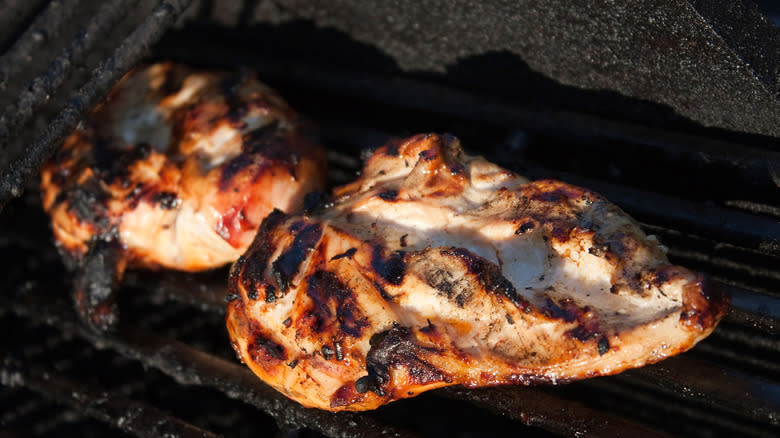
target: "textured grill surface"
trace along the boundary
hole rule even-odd
[[[69,279],[56,253],[34,188],[7,205],[0,219],[0,260],[6,268],[0,279],[0,327],[7,335],[0,338],[0,436],[104,436],[108,435],[251,436],[493,436],[501,434],[600,436],[778,436],[780,430],[780,343],[777,339],[780,300],[780,149],[775,138],[749,136],[673,123],[674,130],[663,128],[664,113],[646,125],[636,114],[620,118],[615,109],[587,113],[566,98],[585,100],[595,96],[553,83],[519,94],[514,83],[507,95],[495,92],[509,76],[483,87],[480,68],[439,73],[405,73],[387,56],[342,34],[307,21],[268,25],[280,11],[268,2],[238,2],[220,8],[204,0],[152,49],[152,57],[225,67],[251,65],[295,107],[318,124],[329,152],[331,186],[350,181],[360,166],[358,155],[392,137],[427,131],[452,132],[475,152],[532,178],[555,177],[599,191],[626,210],[669,247],[671,261],[709,274],[733,295],[733,309],[713,335],[686,355],[621,375],[547,388],[446,389],[387,406],[373,413],[336,415],[300,408],[261,383],[234,359],[223,324],[226,270],[197,275],[165,273],[130,273],[121,295],[122,324],[117,332],[98,336],[78,324],[68,299]],[[24,181],[77,121],[131,65],[138,61],[189,2],[122,0],[102,2],[56,0],[51,2],[8,1],[0,15],[0,98],[3,177],[0,181],[0,205],[19,194]],[[218,17],[232,15],[252,18],[226,23]]]

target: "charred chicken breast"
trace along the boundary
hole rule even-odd
[[[263,380],[305,406],[334,410],[366,410],[434,388],[458,384],[470,387],[503,384],[553,383],[615,373],[654,362],[686,350],[710,333],[726,311],[728,298],[709,289],[702,277],[684,268],[670,265],[658,240],[644,234],[624,212],[594,192],[553,180],[531,181],[463,151],[452,136],[420,135],[376,149],[357,181],[336,190],[334,203],[313,214],[286,215],[278,210],[265,219],[251,248],[231,268],[227,326],[237,355]]]
[[[275,208],[290,212],[299,208],[306,192],[325,186],[325,152],[301,134],[295,113],[272,91],[248,72],[234,73],[195,69],[170,63],[158,63],[129,72],[111,92],[107,101],[89,115],[87,121],[66,140],[59,151],[42,169],[43,206],[51,217],[54,235],[61,251],[77,270],[75,293],[77,308],[93,326],[106,328],[115,318],[115,308],[111,296],[125,268],[164,268],[192,271],[214,268],[234,261],[248,248],[262,219]]]

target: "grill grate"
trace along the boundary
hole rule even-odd
[[[20,195],[26,181],[40,166],[78,122],[87,111],[98,103],[118,80],[147,53],[149,46],[156,42],[173,23],[178,15],[189,5],[190,0],[165,0],[160,2],[142,22],[124,40],[118,41],[117,48],[111,56],[97,64],[89,79],[72,95],[40,137],[27,147],[19,158],[5,168],[0,179],[0,208],[11,199]],[[26,124],[38,108],[51,98],[51,94],[58,89],[69,75],[72,66],[80,64],[93,47],[97,40],[110,32],[112,24],[125,17],[128,9],[137,2],[130,0],[117,0],[105,4],[93,21],[87,25],[83,32],[56,58],[45,72],[34,79],[26,90],[21,91],[15,104],[5,109],[0,120],[0,143],[7,143],[11,134]],[[35,40],[39,34],[34,31],[23,35],[19,44],[24,47],[27,38]],[[9,56],[17,52],[12,50]]]
[[[134,435],[256,436],[258,432],[283,436],[488,436],[521,430],[531,436],[567,435],[584,436],[777,436],[780,432],[780,347],[777,339],[780,308],[780,230],[777,190],[780,185],[780,148],[775,139],[699,129],[684,133],[569,109],[513,100],[481,89],[465,87],[450,77],[403,73],[379,60],[365,71],[349,54],[362,54],[374,61],[366,48],[305,24],[251,27],[241,22],[235,29],[189,27],[170,33],[154,48],[153,57],[215,66],[252,65],[296,107],[319,124],[329,152],[331,186],[349,181],[360,166],[356,157],[364,147],[418,131],[451,131],[463,138],[465,146],[530,177],[556,177],[600,191],[641,221],[644,228],[669,246],[671,260],[709,274],[732,294],[735,306],[714,334],[686,355],[619,375],[550,388],[443,389],[363,414],[334,414],[304,409],[265,386],[233,358],[223,326],[226,270],[196,275],[181,274],[129,273],[121,296],[123,317],[120,331],[106,336],[93,333],[79,325],[66,297],[67,276],[54,249],[34,190],[7,205],[0,219],[0,260],[11,268],[3,278],[0,329],[25,335],[2,339],[0,400],[10,400],[0,425],[19,434],[106,436],[106,424]],[[8,48],[0,59],[0,87],[6,100],[0,130],[7,165],[11,138],[25,145],[25,131],[41,111],[51,111],[51,124],[14,163],[5,167],[0,185],[0,206],[19,194],[25,180],[78,120],[172,23],[190,1],[115,0],[107,3],[55,0],[49,3],[12,1],[0,16],[0,47]],[[325,55],[310,56],[306,48],[282,44],[290,35],[336,43]],[[32,61],[28,55],[56,41],[49,57]],[[118,20],[125,26],[106,43],[100,36]],[[22,17],[23,26],[1,26],[11,12]],[[200,1],[200,14],[215,5]]]

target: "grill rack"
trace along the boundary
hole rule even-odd
[[[150,322],[149,316],[129,323],[115,336],[98,336],[79,327],[66,301],[50,298],[52,288],[29,281],[50,276],[40,265],[58,265],[57,256],[40,230],[47,228],[44,220],[4,227],[0,238],[8,267],[19,259],[18,250],[30,257],[21,276],[9,275],[3,291],[17,300],[0,308],[17,325],[41,324],[53,327],[53,336],[86,338],[86,349],[110,349],[116,357],[164,371],[185,384],[206,385],[267,411],[281,424],[280,434],[302,435],[309,427],[331,436],[381,436],[389,418],[401,435],[425,432],[425,425],[407,430],[396,405],[427,408],[453,399],[458,412],[473,413],[471,402],[497,414],[480,416],[494,423],[508,416],[505,426],[516,427],[520,423],[538,426],[528,432],[591,436],[684,434],[701,436],[732,432],[750,436],[775,436],[778,431],[778,353],[777,336],[780,240],[777,203],[770,198],[778,184],[780,149],[754,142],[669,132],[569,111],[543,111],[418,77],[377,74],[369,76],[324,65],[262,57],[247,47],[234,47],[222,41],[193,41],[191,33],[170,33],[155,49],[155,57],[218,65],[246,64],[258,68],[276,87],[302,90],[282,93],[322,124],[324,142],[344,151],[356,151],[408,130],[461,126],[468,137],[501,126],[500,134],[481,142],[492,146],[482,152],[500,163],[534,177],[558,177],[600,191],[643,221],[643,226],[671,245],[670,255],[680,263],[706,272],[725,284],[735,298],[735,307],[715,334],[689,354],[646,369],[559,388],[497,388],[475,391],[448,388],[420,400],[397,403],[375,415],[310,414],[265,388],[218,347],[203,347],[192,334],[185,336],[163,324],[154,330],[137,328]],[[713,203],[628,184],[616,178],[593,175],[534,153],[523,137],[552,135],[556,141],[585,135],[589,147],[600,141],[636,145],[671,162],[711,163],[752,194],[744,199]],[[22,180],[31,173],[79,118],[173,21],[189,2],[163,1],[142,23],[108,61],[86,65],[98,66],[48,130],[15,165],[6,167],[0,190],[0,203],[18,195]],[[214,339],[221,326],[212,320],[222,308],[225,272],[207,276],[163,276],[129,275],[128,287],[136,289],[158,321],[194,307],[198,316],[181,329]],[[69,377],[44,361],[37,364],[21,355],[4,358],[2,369],[3,383],[23,386],[117,427],[99,387],[91,386],[83,376]],[[53,80],[30,90],[21,116],[3,119],[1,133],[14,134],[49,97],[40,89],[55,90],[69,73],[55,69]],[[146,402],[115,395],[112,403],[143,408],[138,425],[166,422],[184,433],[200,429]],[[334,115],[310,103],[318,98],[351,100],[340,106],[387,105],[380,117],[403,111],[392,123],[382,124],[341,108]],[[346,181],[359,165],[350,155],[336,152],[330,155],[332,184]],[[2,222],[40,215],[36,202],[27,197],[9,206]],[[41,44],[33,30],[36,19],[15,43]],[[56,395],[58,384],[79,388],[79,400]],[[683,421],[678,430],[663,429],[666,414]],[[48,10],[38,2],[31,8],[43,22]],[[77,51],[58,60],[75,65],[79,63]],[[608,395],[592,407],[590,398],[595,390]],[[180,47],[198,45],[198,53],[184,53]],[[143,435],[151,432],[126,426],[125,431]],[[117,1],[110,4],[126,8],[133,2]],[[724,198],[735,194],[717,186]],[[356,117],[345,123],[342,111]],[[54,282],[64,284],[62,271]],[[643,412],[626,413],[637,406]],[[300,97],[312,92],[318,97]]]
[[[4,224],[6,259],[17,257],[19,251],[29,253],[28,271],[8,280],[3,290],[12,293],[12,304],[3,310],[30,321],[52,326],[61,334],[83,338],[96,348],[112,350],[123,356],[169,375],[180,384],[212,387],[228,396],[248,403],[273,416],[284,430],[312,429],[328,436],[385,436],[391,431],[400,436],[418,436],[413,432],[395,429],[369,415],[347,414],[334,415],[300,408],[261,383],[246,369],[235,362],[220,336],[210,346],[198,345],[190,331],[211,338],[223,330],[221,317],[226,291],[224,270],[202,275],[184,274],[129,273],[122,296],[135,296],[148,301],[145,309],[123,315],[123,326],[117,334],[106,336],[93,333],[79,324],[67,301],[61,295],[53,300],[45,281],[29,279],[55,278],[58,285],[65,273],[58,270],[57,254],[46,240],[31,239],[34,230],[46,226],[32,193],[11,206],[4,220],[22,215],[32,219],[21,225]],[[686,420],[699,425],[708,423],[710,432],[725,431],[739,432],[745,436],[772,436],[778,430],[780,406],[777,366],[770,362],[760,365],[763,374],[776,379],[744,374],[707,362],[707,356],[695,359],[690,353],[641,370],[631,371],[618,376],[586,382],[586,388],[570,391],[567,386],[553,391],[542,388],[497,388],[480,390],[444,389],[429,397],[423,406],[449,399],[457,399],[462,410],[464,399],[501,416],[557,434],[588,436],[618,436],[627,434],[650,437],[667,435],[644,424],[647,419],[625,418],[601,406],[594,408],[582,402],[582,392],[600,391],[625,400],[638,400],[644,410],[661,409],[670,403],[676,409],[684,409]],[[748,343],[764,352],[774,339],[775,325],[754,326],[753,313],[738,309],[731,312],[712,338],[725,337],[727,345],[739,330],[749,330]],[[46,367],[25,362],[29,367],[20,378],[20,361],[4,361],[2,369],[5,384],[23,385],[62,402],[57,385],[67,381],[67,377],[55,376],[54,381],[40,379]],[[94,411],[94,406],[102,406],[104,397],[96,390],[83,390],[84,382],[74,382],[81,399],[64,400],[66,404],[79,403],[80,411],[144,436],[143,432],[110,416],[108,409]],[[138,424],[163,424],[184,434],[196,427],[142,403]],[[166,322],[178,305],[195,311],[200,315],[190,323],[177,326],[181,318]],[[730,349],[716,344],[710,348],[714,357],[722,357]],[[349,162],[349,158],[331,152],[331,162]],[[118,406],[137,406],[138,401],[119,398]],[[696,347],[696,352],[712,344],[707,341]],[[158,332],[158,326],[171,333],[168,337]],[[684,434],[701,435],[686,429]],[[349,174],[344,170],[335,175]]]

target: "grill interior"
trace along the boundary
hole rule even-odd
[[[77,434],[96,437],[121,432],[130,436],[255,436],[259,433],[281,436],[492,436],[502,434],[601,436],[778,436],[780,429],[780,345],[777,339],[780,310],[780,150],[776,138],[701,127],[653,104],[561,85],[536,74],[507,53],[490,53],[441,73],[404,71],[379,51],[342,33],[300,19],[273,25],[244,20],[225,24],[211,2],[198,2],[160,39],[189,1],[10,2],[8,10],[20,17],[0,33],[0,86],[3,90],[1,202],[9,201],[0,217],[0,258],[4,263],[0,325],[8,335],[1,338],[0,428],[9,436]],[[670,261],[708,274],[733,295],[732,310],[714,334],[683,356],[615,376],[557,386],[437,390],[363,414],[333,414],[301,408],[265,386],[237,361],[229,345],[223,322],[226,269],[202,274],[130,273],[121,293],[122,323],[116,333],[97,335],[77,322],[68,297],[70,280],[55,251],[33,182],[17,200],[26,178],[107,89],[154,44],[148,60],[167,59],[214,67],[252,66],[298,110],[317,124],[329,154],[331,186],[349,181],[360,167],[360,153],[391,138],[425,131],[456,133],[467,149],[532,178],[556,178],[597,190],[626,210],[670,248]],[[269,2],[239,2],[237,17],[262,15]]]

